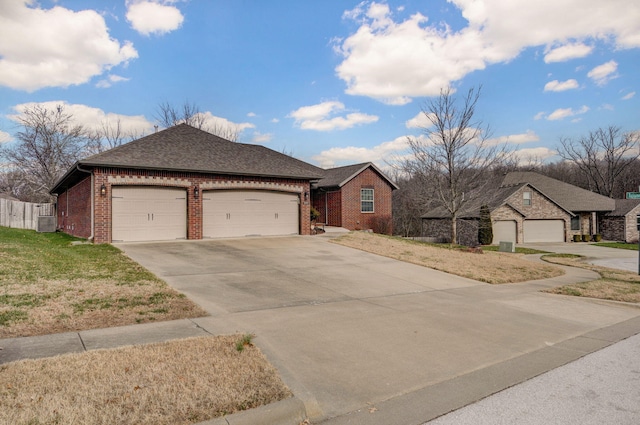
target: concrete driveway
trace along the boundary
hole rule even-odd
[[[489,285],[332,244],[327,238],[316,236],[117,245],[129,255],[206,309],[212,316],[194,320],[200,326],[213,333],[252,332],[258,336],[255,341],[279,371],[296,396],[302,400],[314,423],[341,424],[400,424],[421,423],[639,332],[640,328],[640,309],[626,305],[546,294],[538,290],[568,282],[594,279],[590,271],[567,268],[571,274],[546,281],[507,285]]]
[[[586,261],[592,264],[597,265],[634,272],[638,273],[638,263],[639,255],[637,250],[631,250],[602,247],[597,246],[587,243],[536,243],[534,244],[525,244],[520,246],[532,248],[551,252],[575,254],[586,257]]]

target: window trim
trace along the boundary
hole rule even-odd
[[[532,192],[530,191],[524,191],[523,194],[523,206],[531,206],[532,204]]]
[[[374,188],[361,188],[360,194],[361,196],[360,203],[361,201],[361,207],[360,212],[363,213],[375,213],[375,192]],[[363,207],[366,203],[371,205],[371,210],[369,211],[365,211]],[[368,194],[369,190],[371,195],[370,194],[371,199],[364,199],[365,190]]]

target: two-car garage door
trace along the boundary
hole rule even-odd
[[[547,242],[565,242],[564,229],[565,224],[564,220],[533,220],[524,220],[523,225],[524,243]],[[494,222],[493,226],[494,244],[504,241],[516,242],[517,236],[517,226],[515,221],[506,220]]]
[[[207,238],[224,237],[236,237],[256,235],[269,236],[299,234],[299,207],[297,194],[263,191],[236,191],[220,190],[203,193],[203,237]]]
[[[298,194],[249,190],[220,190],[202,192],[202,220],[203,238],[226,237],[240,237],[252,235],[269,236],[299,234],[299,199]],[[187,197],[186,189],[176,188],[123,186],[112,188],[112,241],[147,241],[187,239]]]

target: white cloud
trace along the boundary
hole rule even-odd
[[[573,89],[577,89],[579,86],[578,82],[574,79],[569,79],[569,80],[562,82],[555,80],[549,82],[544,86],[544,91],[552,91],[557,92],[569,90]]]
[[[207,111],[199,114],[204,118],[204,127],[214,130],[218,134],[224,134],[237,132],[239,134],[246,130],[255,128],[254,124],[246,122],[242,123],[236,123],[229,120],[225,118],[216,116]]]
[[[388,162],[393,162],[395,158],[404,154],[408,148],[408,141],[407,136],[402,136],[395,139],[370,148],[358,147],[351,146],[345,147],[337,147],[326,150],[311,158],[321,167],[324,168],[330,168],[346,164],[365,162],[373,162],[382,168]]]
[[[594,47],[581,43],[577,43],[573,44],[567,44],[562,46],[547,50],[544,59],[545,63],[564,62],[569,60],[588,56],[592,51]]]
[[[409,120],[404,123],[407,128],[413,128],[424,129],[428,128],[432,126],[432,122],[429,118],[428,115],[421,111],[421,112]]]
[[[280,120],[278,118],[274,118],[270,121],[273,123],[279,123]]]
[[[625,95],[620,99],[625,100],[629,100],[635,96],[636,92],[634,91]]]
[[[32,0],[2,0],[0,7],[0,85],[20,90],[33,91],[46,87],[64,87],[86,83],[93,77],[137,57],[138,53],[130,42],[126,41],[122,43],[111,37],[103,17],[94,10],[85,10],[77,12],[58,6],[48,9],[42,9]]]
[[[534,165],[539,164],[550,158],[554,157],[558,153],[553,150],[546,147],[537,147],[535,148],[527,148],[515,150],[513,153],[520,165]]]
[[[101,88],[107,88],[111,87],[115,83],[128,81],[131,79],[113,74],[109,74],[106,79],[101,80],[96,83],[96,87]]]
[[[379,118],[376,116],[357,112],[349,113],[344,116],[338,116],[331,118],[331,116],[344,111],[345,107],[343,103],[336,101],[327,101],[319,104],[302,107],[292,112],[287,116],[295,119],[296,123],[301,129],[321,131],[342,130],[356,126],[376,122]]]
[[[539,112],[534,116],[534,120],[539,120],[544,118],[546,114],[545,112]]]
[[[618,77],[618,74],[616,73],[618,64],[613,60],[605,63],[594,68],[587,73],[588,77],[592,79],[597,85],[602,86],[608,83],[610,80]]]
[[[70,104],[65,101],[49,101],[47,102],[33,102],[20,104],[13,107],[17,114],[7,116],[10,120],[16,121],[19,115],[26,109],[38,105],[47,109],[53,110],[59,105],[64,107],[64,111],[72,115],[74,122],[90,129],[96,130],[101,128],[102,123],[110,123],[115,124],[119,119],[123,132],[129,132],[136,134],[150,133],[154,128],[153,123],[149,121],[142,115],[128,115],[106,112],[101,109],[81,104]]]
[[[565,118],[583,114],[589,111],[589,109],[586,105],[575,111],[573,108],[563,108],[557,109],[547,116],[546,119],[551,121],[564,119]],[[572,122],[576,122],[574,119]]]
[[[247,112],[247,117],[256,117],[257,115],[253,112],[249,112],[248,114]]]
[[[467,21],[467,26],[456,31],[440,23],[428,24],[427,16],[417,13],[402,21],[396,21],[388,5],[372,2],[360,3],[357,8],[345,12],[343,17],[355,20],[360,25],[356,32],[343,40],[334,40],[335,51],[344,58],[336,68],[337,75],[345,81],[347,94],[368,96],[390,104],[407,104],[412,97],[438,95],[441,88],[449,86],[471,72],[483,69],[490,64],[508,62],[528,47],[565,45],[554,48],[547,47],[549,60],[563,60],[587,54],[588,42],[596,40],[612,43],[617,49],[640,48],[640,3],[626,0],[542,0],[534,2],[518,2],[499,0],[448,0],[456,6]],[[572,44],[566,44],[568,40],[577,40]]]
[[[507,144],[506,143],[517,145],[540,141],[539,140],[539,136],[532,130],[528,130],[524,133],[522,133],[504,136],[496,137],[498,138],[487,139],[486,142],[489,145]]]
[[[265,134],[256,131],[253,135],[251,141],[253,143],[266,143],[270,142],[273,138],[273,134],[269,133],[263,133]]]
[[[135,30],[144,35],[148,36],[153,34],[160,35],[170,32],[179,28],[184,21],[184,17],[178,8],[167,3],[171,3],[171,1],[162,1],[145,0],[141,1],[130,1],[127,5],[128,8],[126,16],[127,19]]]
[[[10,134],[0,130],[0,144],[8,142],[12,140],[12,136]]]

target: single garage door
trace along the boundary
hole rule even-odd
[[[565,242],[564,233],[564,220],[524,220],[524,243],[543,242]]]
[[[185,239],[187,234],[187,209],[186,190],[177,188],[141,187],[129,186],[125,187],[114,187],[112,191],[112,241],[147,241]]]
[[[507,242],[512,242],[515,244],[517,239],[516,234],[516,221],[496,221],[493,225],[493,244],[498,244],[502,241]]]
[[[257,235],[266,236],[299,234],[299,198],[297,194],[263,191],[245,191],[221,190],[219,191],[208,191],[203,194],[203,236],[208,238],[253,236]]]

